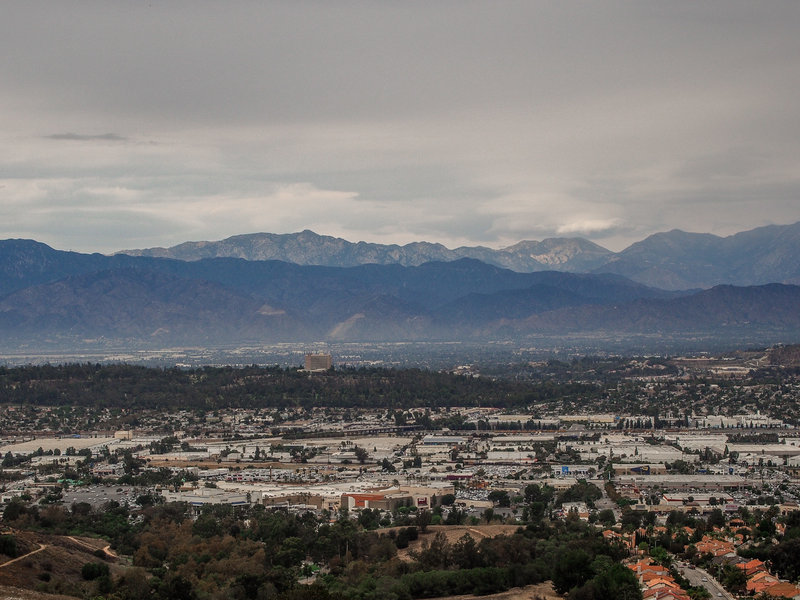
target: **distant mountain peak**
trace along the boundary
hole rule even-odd
[[[472,258],[486,263],[520,272],[534,272],[554,268],[570,272],[584,272],[604,264],[614,253],[582,238],[552,238],[541,241],[523,241],[507,248],[496,250],[481,246],[466,246],[450,249],[439,243],[420,241],[403,245],[374,243],[362,241],[352,242],[339,238],[319,234],[306,229],[301,232],[286,234],[257,233],[236,235],[219,241],[186,242],[169,248],[154,248],[122,251],[117,254],[169,258],[188,261],[196,261],[204,258],[233,257],[249,260],[280,260],[296,264],[346,267],[364,264],[399,264],[405,266],[416,266],[433,261],[451,261],[463,258]]]

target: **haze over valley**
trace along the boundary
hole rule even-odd
[[[5,350],[120,349],[325,342],[394,342],[507,341],[517,344],[544,338],[547,347],[559,336],[607,339],[658,336],[650,350],[662,350],[698,337],[716,347],[733,340],[763,345],[790,341],[800,329],[800,236],[800,223],[755,229],[725,238],[674,231],[656,234],[616,254],[580,238],[525,242],[497,251],[477,247],[451,249],[425,241],[400,247],[350,242],[305,231],[297,234],[251,234],[216,242],[187,243],[171,249],[152,249],[107,255],[64,252],[31,240],[0,241],[0,324]]]

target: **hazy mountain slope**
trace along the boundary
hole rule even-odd
[[[431,262],[416,266],[366,264],[352,267],[303,266],[284,262],[218,258],[191,261],[146,257],[86,255],[59,251],[31,241],[10,240],[0,243],[0,338],[5,346],[41,343],[64,346],[111,341],[133,346],[204,345],[316,340],[391,341],[481,339],[521,339],[527,336],[603,332],[614,335],[663,332],[681,335],[729,336],[741,330],[751,334],[800,331],[800,287],[774,284],[756,287],[719,286],[699,293],[671,292],[651,288],[614,274],[576,274],[551,271],[520,273],[466,258],[450,262]],[[643,254],[683,252],[687,264],[699,247],[712,256],[718,250],[719,237],[674,233],[660,235],[638,250]],[[779,239],[770,254],[756,236],[744,236],[730,243],[738,249],[745,242],[751,245],[750,253],[788,268],[791,262],[780,250],[785,247]],[[792,239],[790,230],[776,232]]]
[[[536,334],[612,332],[616,334],[659,333],[734,335],[737,331],[800,332],[800,287],[776,284],[746,288],[722,286],[688,296],[670,299],[642,298],[624,303],[602,303],[547,284],[489,294],[471,294],[431,311],[388,294],[354,293],[328,294],[325,290],[315,293],[304,309],[237,294],[217,284],[138,269],[122,269],[69,277],[54,283],[43,284],[13,293],[0,302],[0,329],[5,341],[68,343],[109,340],[136,346],[160,346],[172,344],[213,345],[224,343],[248,343],[325,339],[341,341],[386,341],[521,338]]]
[[[787,226],[769,226],[739,233],[722,240],[723,251],[730,256],[730,265],[725,275],[726,282],[738,285],[758,285],[772,282],[800,284],[800,223]]]
[[[792,225],[762,227],[723,238],[708,234],[689,233],[677,230],[655,234],[630,246],[593,272],[616,273],[647,285],[668,289],[708,288],[716,285],[727,284],[744,286],[771,283],[800,283],[800,222]]]
[[[88,274],[103,270],[126,268],[146,268],[153,263],[153,259],[134,257],[123,255],[106,256],[98,253],[90,254],[56,250],[45,244],[32,240],[13,239],[0,241],[0,297],[33,285],[56,281],[72,275]],[[172,261],[178,266],[184,264],[179,261]],[[167,261],[161,260],[165,269]]]
[[[769,284],[764,286],[741,287],[719,286],[690,295],[668,300],[642,299],[623,305],[592,305],[541,313],[513,323],[502,323],[502,328],[520,334],[527,332],[583,332],[612,331],[624,333],[669,333],[714,332],[720,335],[734,334],[738,330],[770,330],[796,334],[800,331],[800,286]]]
[[[292,337],[302,335],[305,327],[283,309],[275,309],[257,300],[235,294],[216,284],[137,269],[121,269],[67,277],[59,281],[35,286],[13,293],[0,301],[0,331],[9,336],[72,336],[80,338],[102,337],[138,339],[144,342],[157,341],[204,343],[274,337],[290,332]]]

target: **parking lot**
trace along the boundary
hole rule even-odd
[[[98,508],[110,501],[116,501],[121,505],[130,507],[135,504],[136,498],[144,492],[143,490],[129,486],[94,485],[71,488],[63,492],[63,502],[65,506],[70,506],[74,503],[79,503],[84,502],[89,504],[94,508]]]

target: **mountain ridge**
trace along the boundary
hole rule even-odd
[[[210,258],[189,262],[174,259],[62,252],[35,241],[0,241],[0,340],[5,348],[102,346],[113,343],[131,348],[314,341],[433,341],[530,340],[542,335],[646,335],[727,337],[786,341],[800,333],[800,286],[777,284],[754,287],[718,286],[709,290],[677,292],[648,287],[617,274],[544,271],[521,273],[465,257],[452,262],[434,261],[415,266],[366,264],[352,267],[305,266],[279,261],[249,261],[238,258]]]
[[[526,240],[497,250],[481,246],[463,246],[453,249],[431,242],[413,242],[405,245],[352,242],[336,237],[320,235],[308,230],[290,234],[255,233],[234,236],[217,241],[185,242],[173,247],[119,251],[114,256],[159,257],[185,261],[229,257],[251,260],[279,260],[301,265],[347,267],[369,264],[417,266],[433,261],[448,262],[464,258],[473,258],[485,263],[523,273],[554,270],[572,273],[613,273],[652,287],[674,290],[708,288],[727,283],[741,286],[777,283],[800,284],[800,262],[794,258],[800,255],[800,222],[788,225],[769,225],[723,237],[707,233],[692,233],[676,229],[653,234],[616,253],[583,238],[548,238],[542,241]]]
[[[474,258],[490,264],[522,272],[548,270],[554,264],[569,272],[584,271],[601,264],[600,258],[612,253],[608,250],[583,238],[552,238],[541,241],[523,241],[503,249],[494,250],[484,246],[463,246],[450,249],[439,243],[419,241],[403,245],[370,243],[365,241],[353,242],[330,236],[320,235],[308,229],[297,233],[285,234],[260,233],[242,234],[216,241],[185,242],[169,248],[162,247],[119,251],[115,254],[156,257],[190,261],[206,258],[230,257],[251,260],[281,260],[303,265],[336,266],[348,267],[363,264],[399,264],[405,266],[416,266],[433,261],[453,261],[462,258]]]

